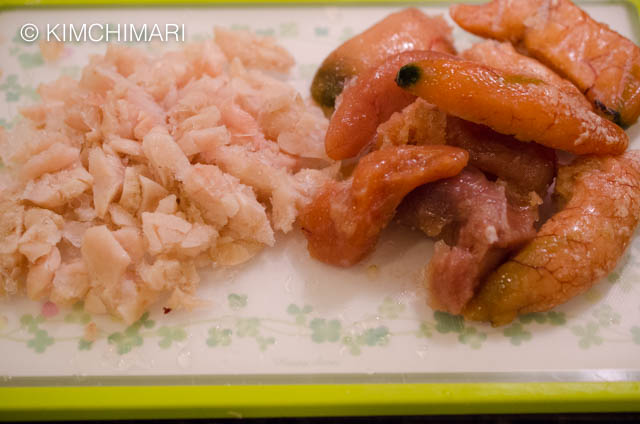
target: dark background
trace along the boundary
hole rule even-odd
[[[145,424],[150,423],[173,424],[225,424],[242,422],[248,424],[327,424],[331,423],[360,424],[385,424],[389,423],[400,424],[438,423],[449,424],[457,423],[466,424],[528,424],[532,423],[571,424],[585,424],[602,423],[621,424],[640,423],[640,413],[610,414],[591,413],[589,414],[535,414],[513,415],[479,415],[457,416],[403,416],[381,417],[343,417],[309,418],[265,419],[250,419],[240,420],[236,419],[170,420],[155,420],[143,421],[135,420],[113,421],[95,421],[91,423]]]

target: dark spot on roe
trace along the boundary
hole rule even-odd
[[[343,90],[346,81],[349,77],[353,76],[353,72],[349,72],[339,63],[332,63],[330,64],[323,64],[317,71],[311,85],[311,94],[313,99],[321,106],[328,108],[334,108],[336,98]]]
[[[607,106],[599,100],[595,99],[594,104],[598,110],[602,112],[608,119],[612,121],[623,129],[628,129],[629,125],[622,121],[621,114],[617,111]]]
[[[421,77],[421,69],[415,64],[409,64],[403,66],[398,72],[396,76],[396,82],[398,86],[403,88],[408,87],[413,85],[419,81]]]
[[[166,314],[170,313],[172,310],[172,309],[167,307],[163,307],[163,313]]]

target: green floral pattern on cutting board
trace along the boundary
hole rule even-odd
[[[577,324],[585,318],[576,317],[569,321],[564,313],[555,311],[523,315],[505,328],[493,329],[486,325],[466,322],[463,318],[434,310],[431,319],[421,321],[401,314],[406,307],[401,303],[393,301],[388,297],[384,298],[378,307],[376,313],[353,322],[315,315],[313,306],[290,304],[280,317],[251,316],[241,312],[249,307],[250,299],[248,294],[230,293],[227,297],[230,314],[199,321],[156,327],[157,322],[146,313],[136,322],[119,331],[98,331],[98,337],[93,340],[85,340],[83,333],[83,328],[95,318],[83,311],[81,303],[74,305],[64,316],[62,321],[54,316],[49,318],[42,315],[23,314],[16,328],[6,331],[11,325],[2,319],[0,338],[24,344],[36,353],[43,353],[55,343],[75,342],[79,351],[90,351],[96,344],[105,342],[114,348],[119,355],[126,355],[151,340],[164,350],[187,340],[190,328],[209,324],[207,336],[202,342],[211,348],[223,348],[231,345],[235,339],[253,339],[259,351],[265,351],[280,339],[294,337],[311,343],[333,345],[338,349],[345,349],[352,355],[356,356],[371,348],[383,348],[395,339],[409,337],[429,339],[433,343],[438,343],[440,339],[455,340],[459,345],[475,350],[499,339],[508,340],[511,346],[518,347],[530,342],[543,327],[557,328],[571,333],[580,349],[588,349],[600,346],[607,341],[620,342],[626,339],[617,337],[626,333],[628,341],[640,345],[640,326],[635,325],[622,332],[606,331],[620,326],[620,316],[613,311],[610,305],[604,304],[594,309],[592,315],[596,320],[588,319],[585,323]],[[49,334],[47,327],[62,322],[80,327],[77,336],[57,338]],[[410,322],[414,329],[410,331],[394,330],[394,322]],[[385,325],[378,324],[383,317]]]

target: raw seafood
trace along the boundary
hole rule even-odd
[[[221,27],[216,27],[214,30],[214,36],[216,43],[228,58],[237,58],[248,68],[254,68],[279,72],[286,73],[292,68],[295,62],[293,58],[287,50],[277,44],[274,39],[256,37],[249,33],[229,30]]]
[[[401,222],[422,230],[426,235],[439,239],[426,271],[426,279],[430,294],[429,299],[432,308],[458,315],[473,295],[476,288],[485,276],[501,262],[507,254],[535,236],[534,224],[538,218],[537,205],[521,204],[508,193],[504,184],[487,180],[482,172],[472,167],[467,167],[459,174],[451,178],[422,186],[410,193],[398,209],[398,215]]]
[[[441,16],[431,18],[415,8],[408,8],[392,14],[357,36],[348,40],[327,56],[316,73],[311,86],[311,93],[314,100],[320,105],[326,108],[333,108],[337,97],[342,91],[347,81],[364,71],[380,65],[386,58],[405,51],[418,50],[436,50],[451,53],[455,53],[451,37],[451,28]]]
[[[536,143],[522,143],[511,136],[500,134],[487,127],[447,115],[420,97],[400,111],[394,112],[387,121],[379,124],[371,147],[375,150],[386,148],[390,146],[410,144],[416,145],[433,144],[447,144],[463,148],[470,153],[469,163],[485,172],[498,177],[527,198],[532,191],[543,197],[555,174],[555,154],[553,150]],[[352,125],[340,125],[349,134],[340,140],[348,147],[356,144],[352,142],[357,139],[357,134],[351,134]],[[371,115],[364,112],[357,115],[361,121],[372,120]],[[389,93],[384,93],[387,99],[393,98]],[[344,105],[339,106],[334,117]],[[333,117],[330,129],[334,125]]]
[[[396,77],[398,85],[434,104],[447,113],[475,123],[486,125],[503,134],[511,134],[521,141],[534,141],[552,148],[562,149],[577,154],[619,154],[626,150],[629,138],[621,128],[584,107],[582,103],[560,89],[537,78],[505,72],[443,53],[429,52],[428,59],[403,66]]]
[[[336,171],[324,152],[324,132],[328,123],[321,110],[305,100],[284,81],[266,74],[263,70],[285,72],[294,63],[290,55],[271,40],[256,37],[248,33],[216,29],[218,44],[210,39],[154,58],[135,48],[109,45],[104,56],[93,56],[78,82],[68,77],[38,87],[42,102],[22,110],[24,117],[10,133],[0,127],[0,156],[5,166],[0,175],[0,294],[10,295],[25,291],[30,298],[48,300],[64,306],[83,300],[85,310],[92,313],[109,313],[131,324],[152,304],[164,296],[167,308],[193,307],[203,303],[195,297],[199,279],[197,268],[214,263],[219,266],[240,264],[274,242],[276,231],[290,232],[299,210]]]
[[[594,161],[608,161],[610,154],[622,154],[627,148],[628,138],[624,131],[597,113],[624,125],[622,109],[633,112],[636,103],[635,46],[628,52],[615,51],[621,61],[605,78],[614,74],[628,79],[607,87],[621,109],[620,113],[594,97],[594,91],[572,83],[576,80],[553,61],[540,57],[525,43],[518,44],[544,63],[523,55],[509,43],[485,41],[462,53],[462,58],[431,51],[411,51],[392,57],[382,64],[359,73],[358,77],[347,85],[337,103],[325,141],[328,156],[338,160],[361,156],[371,149],[380,153],[403,145],[446,144],[468,149],[470,166],[454,177],[422,186],[407,196],[398,211],[399,219],[423,230],[428,236],[440,239],[427,271],[432,307],[456,314],[461,313],[484,279],[512,251],[534,239],[539,207],[556,173],[555,148],[582,155],[597,154],[605,157]],[[360,249],[355,241],[348,247],[336,233],[336,218],[348,222],[346,235],[357,226],[345,219],[343,200],[352,207],[343,181],[341,191],[323,192],[323,222],[331,236],[323,241],[315,234],[308,235],[310,252],[324,261],[345,266],[361,259],[355,252],[367,251],[372,244],[369,237]],[[483,16],[481,25],[490,26],[493,18],[497,31],[504,16],[519,15],[525,23],[516,23],[532,33],[553,13],[572,4],[567,1],[552,2],[534,1],[527,4],[517,0],[513,2],[499,1],[501,8]],[[557,38],[536,48],[570,55],[574,45],[560,43]],[[401,64],[409,61],[397,74],[396,83],[410,94],[421,96],[417,100],[396,90],[391,83],[389,74]],[[613,238],[612,256],[617,257],[628,241]],[[576,250],[573,260],[589,265],[594,257]],[[567,177],[561,177],[556,191],[567,190]],[[555,32],[572,32],[557,19]],[[592,273],[602,275],[599,264],[592,264]],[[638,224],[635,217],[627,226],[632,229]],[[607,39],[614,32],[602,27]],[[567,298],[577,293],[564,289]],[[548,260],[561,262],[562,255]],[[473,16],[469,15],[468,25],[473,25]],[[504,31],[520,31],[519,26]],[[525,21],[527,14],[536,16]],[[640,195],[629,193],[630,199]],[[548,25],[543,31],[552,32]],[[602,42],[598,51],[606,47]]]
[[[640,114],[640,49],[632,42],[603,24],[597,22],[569,0],[494,0],[484,5],[453,5],[450,10],[451,17],[463,28],[475,34],[500,40],[507,40],[517,44],[534,56],[576,84],[592,103],[600,114],[624,127],[634,124]]]
[[[459,147],[468,151],[470,156],[469,163],[490,175],[497,177],[508,184],[513,194],[518,193],[528,199],[531,192],[535,192],[538,196],[544,198],[548,188],[554,178],[556,169],[555,162],[555,152],[551,149],[536,143],[522,143],[510,136],[498,133],[485,126],[472,123],[449,115],[446,122],[446,132],[447,144]]]
[[[431,181],[456,175],[467,163],[468,155],[464,150],[448,146],[398,146],[370,153],[360,160],[351,178],[341,182],[332,181],[327,182],[310,204],[302,210],[299,218],[301,227],[308,241],[308,250],[312,256],[324,262],[340,266],[349,266],[356,263],[369,253],[374,246],[380,232],[392,218],[396,208],[406,194],[415,188]]]
[[[510,186],[512,193],[518,192],[523,197],[529,199],[531,191],[543,198],[555,175],[555,152],[551,149],[536,143],[522,143],[510,136],[498,133],[485,126],[472,123],[453,116],[448,116],[419,97],[416,101],[399,112],[394,113],[388,121],[378,126],[374,148],[380,149],[395,145],[414,144],[447,144],[462,148],[469,152],[469,164],[491,175],[499,178]]]
[[[414,145],[431,144],[446,144],[447,123],[448,119],[447,115],[421,98],[416,98],[414,102],[397,112],[394,112],[388,120],[378,125],[374,139],[373,148],[375,150],[382,149],[390,146],[410,144]]]
[[[511,43],[507,42],[500,43],[492,40],[487,40],[475,44],[470,48],[462,52],[460,56],[466,59],[475,61],[496,69],[506,72],[514,74],[526,75],[532,78],[538,78],[550,84],[554,85],[583,105],[587,109],[592,109],[591,104],[575,85],[560,76],[537,60],[521,54],[517,52]]]
[[[345,88],[341,95],[341,99],[331,118],[325,139],[325,148],[328,156],[337,160],[347,159],[356,156],[367,149],[373,141],[378,125],[388,120],[394,112],[398,111],[414,102],[416,96],[398,87],[395,83],[394,78],[398,71],[404,64],[423,59],[429,56],[426,51],[411,51],[392,56],[382,64],[362,72],[356,80]]]
[[[566,203],[562,209],[543,224],[535,238],[521,249],[516,255],[490,274],[480,290],[462,312],[467,319],[489,321],[494,325],[503,325],[511,321],[519,314],[548,310],[587,290],[600,279],[612,271],[628,244],[640,219],[640,151],[633,150],[616,157],[579,157],[571,164],[560,168],[555,192]]]

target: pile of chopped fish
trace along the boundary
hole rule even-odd
[[[131,324],[154,302],[163,298],[167,308],[194,307],[202,302],[194,294],[199,283],[198,268],[209,265],[228,266],[244,263],[263,247],[275,244],[275,231],[290,232],[299,211],[336,170],[324,152],[324,136],[328,123],[320,109],[303,100],[292,87],[273,74],[284,74],[295,64],[289,53],[269,39],[217,28],[215,38],[152,58],[136,48],[110,45],[104,56],[92,56],[79,81],[66,77],[39,87],[42,103],[21,110],[23,118],[10,133],[0,127],[0,156],[5,166],[0,179],[0,296],[24,292],[32,299],[48,300],[65,306],[81,300],[90,313],[109,313]]]

